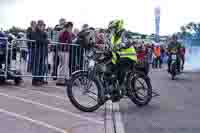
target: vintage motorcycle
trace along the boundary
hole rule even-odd
[[[132,102],[141,107],[147,105],[151,101],[152,97],[152,88],[149,76],[141,72],[136,69],[134,63],[126,68],[124,71],[119,68],[113,70],[111,66],[112,66],[112,52],[116,52],[112,50],[108,50],[100,51],[96,49],[91,49],[87,56],[86,61],[87,70],[80,70],[73,73],[70,80],[67,88],[67,92],[69,99],[74,106],[80,110],[86,112],[92,112],[96,110],[104,104],[108,100],[112,100],[112,102],[119,102],[123,98],[127,97],[132,100]],[[89,102],[85,102],[87,98],[83,97],[82,96],[85,95],[93,100]],[[81,95],[81,96],[76,96],[75,90],[78,89],[77,93]],[[123,79],[123,81],[119,81],[119,75]],[[93,102],[96,102],[92,105],[84,105],[86,104],[90,104]],[[83,87],[83,93],[80,92]],[[95,92],[91,91],[95,89]],[[96,86],[97,87],[93,87],[93,85]],[[125,63],[124,65],[126,65],[126,61]]]
[[[175,77],[180,74],[182,73],[181,70],[180,65],[181,67],[181,62],[176,51],[173,51],[171,54],[171,60],[170,69],[171,79],[174,80],[175,80]],[[178,67],[178,61],[180,61],[179,69]]]

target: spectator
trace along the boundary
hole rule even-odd
[[[146,50],[146,54],[148,59],[148,63],[151,64],[152,64],[152,57],[153,56],[152,52],[153,54],[152,49],[150,45],[151,44],[148,44]]]
[[[18,34],[18,38],[20,41],[19,42],[21,46],[20,45],[21,49],[20,48],[21,52],[21,57],[25,63],[26,59],[27,61],[27,53],[28,51],[27,50],[25,41],[23,41],[27,38],[25,38],[25,34],[21,32],[19,33]]]
[[[104,33],[103,33],[99,31],[99,32],[96,33],[96,43],[99,44],[105,44],[105,40]]]
[[[83,61],[84,49],[80,48],[80,46],[70,46],[70,60],[69,64],[70,70],[70,77],[74,71],[78,70],[83,69]],[[79,34],[86,30],[89,29],[89,25],[88,24],[84,24],[82,27],[81,31],[77,34],[77,36],[81,35]],[[75,58],[76,57],[78,58]]]
[[[159,45],[157,45],[154,49],[155,57],[156,55],[155,64],[155,68],[158,68],[158,64],[159,64],[159,68],[163,67],[161,65],[161,50]]]
[[[59,20],[59,24],[55,26],[54,30],[57,31],[62,31],[63,30],[66,23],[67,23],[66,20],[67,19],[62,18]]]
[[[31,21],[31,22],[30,26],[31,25],[27,30],[27,39],[29,40],[33,40],[33,34],[35,31],[37,25],[36,21]],[[32,71],[32,67],[33,65],[32,60],[33,56],[31,55],[32,51],[31,53],[31,48],[33,44],[30,42],[27,43],[28,47],[28,66],[27,71],[30,72]]]
[[[162,66],[162,65],[164,62],[165,55],[165,51],[163,46],[160,47],[161,51],[161,60],[160,58],[161,64],[161,68]]]
[[[66,76],[66,78],[69,78],[69,65],[68,67],[69,63],[69,47],[70,46],[66,45],[72,43],[72,38],[73,40],[72,35],[73,24],[72,22],[68,22],[64,27],[64,31],[60,34],[59,38],[59,42],[62,43],[66,43],[68,44],[63,44],[61,45],[60,43],[59,50],[59,55],[58,53],[60,61],[58,68],[58,75],[61,76]],[[59,80],[58,78],[57,85],[65,85],[65,79],[61,78]]]
[[[35,31],[33,36],[33,40],[36,40],[36,42],[34,46],[32,46],[32,53],[31,53],[33,56],[33,68],[32,72],[33,76],[42,76],[40,77],[33,77],[32,84],[33,85],[41,85],[45,83],[43,76],[45,75],[45,68],[46,68],[45,64],[46,56],[48,52],[48,43],[49,43],[47,39],[48,39],[48,37],[45,31],[45,25],[43,21],[41,20],[39,20],[37,24],[36,31]]]
[[[141,47],[140,45],[137,51],[137,55],[139,62],[142,62],[140,63],[144,62],[145,54],[145,50],[142,44]]]
[[[48,38],[51,40],[53,40],[53,29],[49,27],[47,29]]]
[[[78,46],[69,46],[71,47],[70,52],[70,56],[71,54],[70,59],[70,74],[71,76],[72,72],[74,72],[74,71],[83,69],[83,56],[82,56],[84,51],[83,50],[80,46],[81,45],[77,43],[77,39],[78,37],[79,31],[78,29],[74,29],[74,34],[73,32],[74,36],[74,41],[76,45],[80,45]]]
[[[1,64],[5,64],[6,60],[6,47],[8,43],[6,39],[2,39],[4,38],[8,37],[7,36],[4,32],[0,31],[0,50],[1,48],[0,57],[0,69],[2,69],[3,65]],[[9,63],[8,67],[10,64],[10,60],[8,60],[9,62],[7,63]]]
[[[54,37],[53,41],[58,42],[59,40],[59,36],[62,31],[63,31],[64,27],[64,26],[66,23],[66,19],[62,18],[59,20],[59,24],[55,26],[53,35],[54,35],[53,39]],[[58,47],[56,44],[53,48],[53,53],[54,51],[53,58],[54,62],[53,63],[53,71],[52,76],[57,76],[58,66],[60,62],[59,63],[60,59],[59,61],[58,51]],[[57,80],[57,78],[52,78],[55,80]]]
[[[78,35],[79,31],[79,29],[75,28],[73,32],[73,33],[75,36],[76,37]]]
[[[84,24],[82,27],[82,31],[85,30],[89,29],[89,25],[88,24]]]

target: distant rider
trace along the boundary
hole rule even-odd
[[[168,58],[169,56],[168,61],[168,72],[170,72],[170,67],[172,60],[172,56],[171,58],[172,53],[176,52],[178,57],[177,62],[178,71],[180,72],[180,61],[182,58],[181,48],[183,47],[179,41],[178,43],[178,39],[176,35],[174,35],[173,34],[172,39],[169,44],[168,47],[167,51],[168,49]]]

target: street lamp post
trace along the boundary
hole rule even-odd
[[[154,9],[155,11],[155,33],[156,31],[155,36],[155,41],[158,42],[159,42],[160,38],[159,40],[160,25],[160,7],[159,6]]]

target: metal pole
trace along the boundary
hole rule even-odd
[[[8,47],[9,43],[8,45],[8,39],[6,37],[6,56],[5,69],[4,75],[5,79],[7,78],[8,68],[8,53],[9,49],[8,51],[9,45]]]

